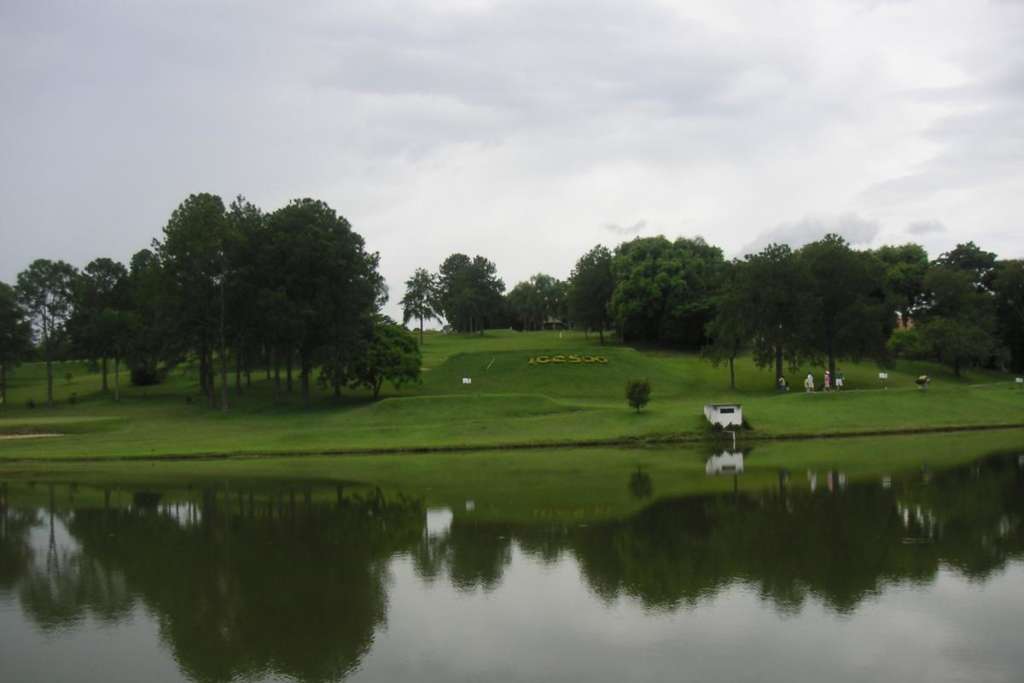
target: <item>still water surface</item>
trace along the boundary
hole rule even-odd
[[[33,490],[7,491],[0,521],[0,681],[310,680],[389,681],[1024,681],[1024,458],[1009,453],[957,468],[848,482],[842,472],[779,472],[778,485],[758,491],[668,499],[650,497],[657,484],[638,472],[622,485],[645,503],[627,518],[572,521],[498,521],[479,517],[471,501],[454,509],[429,508],[414,495],[304,484],[257,491],[241,485],[156,491],[36,484]],[[743,476],[732,457],[707,464],[707,476]]]

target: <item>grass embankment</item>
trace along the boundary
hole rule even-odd
[[[260,372],[240,397],[231,389],[232,410],[227,416],[203,406],[194,369],[179,369],[160,387],[129,387],[127,375],[122,375],[123,399],[119,404],[100,392],[99,376],[78,363],[57,366],[56,407],[41,407],[46,395],[42,364],[21,366],[13,379],[8,406],[0,414],[0,433],[61,432],[62,438],[0,441],[0,459],[239,454],[332,453],[370,450],[547,445],[665,439],[699,439],[707,434],[701,407],[708,401],[742,400],[745,415],[755,429],[748,437],[817,436],[852,433],[1024,424],[1024,391],[1015,389],[1010,377],[996,373],[970,372],[959,378],[935,363],[898,363],[889,370],[888,390],[881,390],[874,363],[842,363],[849,389],[839,394],[804,394],[798,388],[807,368],[788,374],[794,389],[788,394],[776,394],[771,371],[758,369],[745,357],[737,362],[737,391],[729,391],[727,367],[714,367],[693,354],[638,350],[624,346],[598,346],[596,338],[576,333],[523,333],[491,331],[482,336],[428,335],[424,348],[423,384],[398,391],[385,389],[383,400],[372,402],[364,392],[347,392],[339,401],[326,391],[317,392],[312,410],[302,409],[297,393],[275,403],[272,383]],[[645,376],[653,382],[652,403],[639,415],[629,410],[622,395],[625,380]],[[608,364],[528,365],[529,356],[562,353],[606,355]],[[927,392],[918,391],[912,381],[920,373],[930,373],[934,382]],[[40,407],[25,407],[30,398]],[[821,369],[813,369],[820,383]]]
[[[746,450],[744,472],[735,478],[731,475],[707,476],[704,463],[715,452],[709,445],[645,448],[598,448],[470,453],[438,453],[427,456],[393,455],[186,461],[130,461],[35,463],[0,462],[0,479],[13,503],[49,505],[52,492],[54,505],[103,505],[105,492],[112,492],[114,504],[130,504],[134,490],[163,491],[165,501],[202,498],[204,490],[216,489],[231,502],[239,495],[286,504],[298,500],[335,501],[339,482],[345,486],[345,495],[364,495],[370,487],[380,487],[388,495],[400,494],[423,501],[426,506],[448,506],[459,516],[508,521],[560,520],[577,523],[625,516],[661,498],[740,491],[748,493],[778,488],[780,470],[788,470],[787,490],[809,491],[811,473],[817,473],[818,491],[825,491],[827,471],[841,471],[851,482],[889,478],[921,482],[922,467],[933,471],[962,464],[995,452],[1024,452],[1024,432],[1015,429],[980,433],[760,443]],[[650,479],[650,495],[637,496],[629,481],[639,469]]]

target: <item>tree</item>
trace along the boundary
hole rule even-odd
[[[612,271],[615,284],[610,306],[613,317],[624,338],[679,345],[684,348],[699,349],[704,343],[705,326],[713,315],[712,301],[724,264],[721,249],[709,245],[700,238],[680,238],[672,242],[661,236],[650,238],[638,238],[618,246],[612,264]]]
[[[993,283],[1000,336],[1003,342],[1009,350],[1014,371],[1019,372],[1024,371],[1024,259],[999,261]]]
[[[226,282],[226,336],[232,348],[235,366],[235,390],[239,395],[242,391],[241,377],[244,369],[247,385],[251,382],[251,371],[252,359],[259,355],[267,341],[266,328],[262,325],[260,300],[261,288],[265,282],[274,276],[263,268],[263,253],[269,238],[265,215],[261,209],[240,195],[231,202],[226,215],[227,225],[225,252],[227,265]]]
[[[198,355],[200,368],[200,389],[206,395],[210,408],[215,405],[213,356],[215,347],[221,345],[222,367],[222,385],[224,380],[222,335],[224,304],[223,285],[227,267],[225,254],[228,226],[223,202],[219,196],[207,193],[191,194],[175,209],[164,229],[164,241],[156,245],[161,263],[168,275],[168,284],[174,289],[176,309],[171,318],[178,323],[180,337]],[[226,396],[222,396],[222,405],[226,410]]]
[[[610,321],[609,309],[615,286],[612,270],[612,254],[605,246],[597,245],[578,260],[570,275],[567,294],[567,302],[570,319],[588,329],[598,329],[600,342],[604,343],[604,330],[608,328]]]
[[[991,294],[978,286],[978,273],[972,268],[962,268],[937,262],[926,277],[924,282],[926,290],[930,293],[930,305],[919,328],[921,337],[937,359],[951,366],[958,377],[963,367],[988,362],[998,351],[998,341],[996,335],[995,302]]]
[[[701,352],[716,367],[724,362],[728,363],[730,374],[730,389],[736,389],[734,361],[751,336],[750,321],[747,316],[745,294],[738,286],[738,277],[745,264],[733,261],[728,267],[724,284],[715,299],[716,316],[706,325],[706,335],[710,341]]]
[[[293,337],[299,360],[303,399],[306,406],[310,405],[310,374],[317,361],[323,361],[325,376],[334,384],[336,393],[347,376],[345,369],[354,359],[373,322],[373,315],[386,300],[387,292],[378,270],[379,255],[365,251],[363,238],[353,231],[349,222],[322,201],[304,198],[295,200],[270,215],[268,222],[275,261],[272,268],[282,278],[279,287],[294,324]]]
[[[419,334],[420,344],[423,343],[424,319],[438,318],[437,287],[435,279],[425,268],[417,268],[412,276],[405,283],[406,289],[405,294],[400,302],[403,310],[403,323],[407,324],[412,319],[419,319]]]
[[[842,355],[856,359],[863,357],[883,358],[885,353],[885,345],[892,332],[895,315],[892,302],[886,300],[883,284],[883,265],[872,254],[856,252],[839,235],[829,234],[821,240],[807,244],[800,250],[798,257],[806,270],[810,286],[810,304],[808,310],[807,328],[808,353],[812,355],[822,354],[826,360],[828,370],[832,376],[836,377],[836,358]]]
[[[172,367],[184,357],[188,349],[187,341],[179,334],[180,326],[175,314],[181,309],[179,303],[180,292],[172,286],[170,273],[162,265],[158,252],[143,248],[130,258],[125,300],[125,310],[117,324],[118,331],[116,367],[123,357],[128,363],[133,383],[153,384],[160,380],[166,369]]]
[[[899,313],[904,326],[908,325],[914,314],[925,302],[924,279],[928,271],[929,264],[927,252],[918,244],[908,243],[897,246],[883,246],[872,252],[884,265],[884,277],[886,294],[893,303]]]
[[[15,290],[7,284],[0,282],[0,406],[7,405],[7,384],[9,372],[31,349],[31,326],[22,309],[18,304]]]
[[[29,267],[18,275],[16,289],[19,302],[28,313],[37,331],[46,366],[47,378],[47,405],[53,405],[53,378],[52,367],[53,347],[56,340],[63,333],[65,324],[72,310],[73,286],[76,276],[75,268],[64,262],[38,259],[31,263]]]
[[[541,330],[548,319],[563,320],[567,314],[566,305],[566,284],[550,275],[540,273],[533,276],[527,281],[517,284],[505,297],[510,312],[522,330]]]
[[[991,291],[992,281],[995,275],[996,257],[994,253],[984,251],[971,241],[963,244],[959,244],[951,251],[941,254],[935,261],[935,266],[965,272],[970,274],[972,282],[979,291]]]
[[[350,382],[352,386],[364,386],[372,390],[374,401],[378,398],[383,383],[388,380],[396,389],[406,384],[419,382],[422,359],[421,351],[414,336],[404,327],[384,316],[379,316],[374,324],[372,335],[363,354],[352,364]]]
[[[489,321],[498,318],[504,304],[502,297],[505,287],[503,281],[498,277],[495,264],[479,255],[471,259],[467,255],[456,253],[448,257],[440,266],[437,279],[438,300],[440,311],[451,326],[459,332],[483,332]]]
[[[746,256],[743,261],[734,263],[731,276],[724,291],[716,298],[716,322],[709,332],[723,334],[726,351],[737,341],[737,336],[742,330],[752,346],[752,355],[758,367],[774,367],[776,385],[783,374],[783,361],[788,360],[791,366],[797,363],[805,344],[807,311],[810,305],[808,290],[809,284],[806,270],[787,245],[771,244],[758,253]]]
[[[108,391],[107,359],[112,357],[115,341],[110,330],[104,325],[115,319],[109,312],[121,310],[124,306],[124,302],[128,271],[123,265],[109,258],[99,258],[89,262],[74,281],[74,311],[68,322],[68,327],[74,349],[85,356],[100,361],[102,378],[102,391]]]
[[[629,405],[639,413],[640,409],[646,405],[649,401],[651,392],[651,383],[646,379],[633,379],[627,380],[625,393]]]

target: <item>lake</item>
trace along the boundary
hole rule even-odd
[[[954,466],[934,468],[923,453],[920,465],[895,471],[777,467],[753,450],[680,451],[678,458],[700,458],[696,475],[715,483],[715,491],[665,496],[657,475],[637,466],[615,484],[633,505],[627,512],[584,507],[549,515],[544,506],[484,505],[469,494],[439,506],[428,491],[380,489],[371,482],[230,479],[169,486],[15,478],[0,484],[0,681],[333,681],[1024,681],[1024,436],[1019,449],[971,453]],[[564,496],[572,497],[576,479],[565,474]]]

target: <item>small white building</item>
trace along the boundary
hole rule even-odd
[[[743,422],[741,405],[734,403],[724,403],[722,404],[706,404],[704,408],[704,413],[708,421],[713,425],[718,425],[724,428],[737,427],[741,427]]]
[[[744,457],[742,452],[723,451],[722,453],[711,457],[707,460],[705,469],[707,475],[712,476],[722,474],[741,474],[744,470]]]

